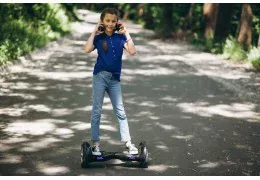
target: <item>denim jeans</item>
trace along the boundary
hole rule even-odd
[[[95,142],[100,140],[100,120],[102,111],[102,107],[105,93],[106,91],[110,98],[113,108],[115,114],[119,123],[119,128],[121,137],[121,141],[125,142],[131,140],[130,136],[128,123],[126,115],[123,104],[120,81],[119,81],[112,76],[112,73],[104,71],[102,71],[97,74],[93,76],[92,87],[93,85],[92,96],[93,104],[92,108],[91,119],[91,140]]]

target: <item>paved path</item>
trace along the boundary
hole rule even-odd
[[[138,168],[138,164],[113,160],[102,163],[93,163],[91,168],[83,170],[80,166],[80,145],[83,140],[89,140],[90,130],[91,96],[91,82],[92,72],[97,53],[85,54],[82,48],[98,19],[98,14],[87,12],[85,18],[85,22],[77,25],[76,31],[71,35],[25,57],[20,64],[9,66],[9,74],[2,75],[0,88],[0,175],[174,175],[259,175],[260,171],[260,114],[259,100],[257,94],[246,90],[242,83],[246,81],[251,82],[254,87],[258,87],[259,75],[241,70],[240,65],[231,65],[207,53],[201,52],[183,43],[165,42],[151,38],[152,32],[145,30],[138,25],[127,22],[127,26],[133,37],[138,53],[134,56],[129,56],[125,52],[122,76],[123,95],[133,141],[137,144],[142,140],[146,140],[150,154],[150,166],[145,169]],[[108,151],[119,151],[123,149],[119,139],[118,125],[112,111],[112,107],[107,96],[104,102],[102,121],[102,148]],[[243,88],[239,92],[238,87]]]

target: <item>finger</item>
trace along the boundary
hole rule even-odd
[[[101,31],[97,30],[97,33],[101,34],[105,32],[103,31]]]

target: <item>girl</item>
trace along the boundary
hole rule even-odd
[[[122,61],[123,48],[131,55],[135,54],[135,47],[130,35],[126,28],[122,23],[118,23],[118,19],[119,15],[117,10],[113,8],[107,8],[102,11],[100,18],[100,22],[96,26],[94,30],[90,36],[84,48],[87,53],[91,52],[95,49],[97,49],[98,55],[96,63],[94,68],[93,75],[93,79],[92,83],[93,89],[92,94],[93,102],[91,118],[91,139],[93,143],[92,150],[92,155],[101,155],[99,144],[100,139],[99,135],[100,129],[100,120],[104,96],[106,91],[109,96],[112,103],[114,112],[119,122],[119,126],[121,138],[121,141],[125,142],[126,147],[130,155],[131,154],[137,154],[138,150],[135,145],[131,143],[131,139],[129,131],[128,123],[123,104],[121,89],[120,78],[121,73]]]

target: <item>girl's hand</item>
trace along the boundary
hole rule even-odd
[[[120,30],[118,31],[120,34],[124,34],[128,31],[127,30],[123,23],[120,22],[121,26]]]
[[[100,31],[99,28],[100,25],[103,25],[101,21],[99,21],[96,26],[94,30],[94,32],[100,34],[104,32],[105,31]]]

